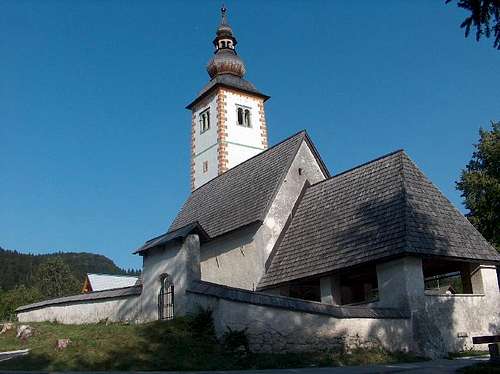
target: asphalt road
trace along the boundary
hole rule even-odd
[[[442,373],[455,373],[458,369],[481,362],[485,362],[489,358],[479,357],[474,358],[469,358],[450,360],[442,359],[416,363],[366,366],[360,366],[325,368],[311,368],[291,369],[269,370],[227,371],[189,372],[164,372],[171,374],[361,374],[384,373],[423,373],[427,374]],[[159,374],[162,372],[106,372],[106,374]],[[7,358],[10,354],[10,358],[16,355],[27,353],[7,353],[0,353],[0,361]],[[35,372],[7,371],[0,371],[0,374],[19,374],[28,373],[32,374]],[[78,372],[78,374],[92,374],[100,372]],[[35,373],[49,373],[40,371]]]

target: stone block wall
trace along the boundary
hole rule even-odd
[[[217,334],[222,335],[228,327],[234,330],[245,330],[248,336],[251,350],[255,352],[300,352],[322,350],[339,350],[348,351],[354,348],[382,347],[390,351],[414,351],[411,319],[398,311],[391,309],[379,309],[356,307],[349,308],[337,307],[319,303],[303,301],[279,296],[265,295],[201,282],[198,286],[188,290],[191,308],[194,313],[199,307],[212,310]]]

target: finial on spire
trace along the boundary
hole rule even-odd
[[[221,11],[221,24],[227,24],[227,15],[226,17],[227,7],[226,9],[225,4],[222,4]]]

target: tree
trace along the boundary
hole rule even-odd
[[[475,27],[476,31],[476,41],[479,41],[482,36],[489,38],[493,33],[494,41],[493,46],[500,50],[500,0],[458,0],[457,6],[470,12],[470,16],[466,17],[459,27],[465,28],[465,38],[469,35],[471,28]],[[451,2],[454,0],[446,0],[446,4]]]
[[[53,298],[65,296],[77,293],[80,291],[81,284],[77,280],[72,273],[70,267],[65,263],[61,257],[53,257],[42,263],[35,270],[33,277],[33,286],[39,289],[43,295],[49,298]]]
[[[482,235],[500,251],[500,122],[492,122],[492,130],[488,131],[481,128],[479,132],[479,143],[474,145],[475,149],[471,160],[461,174],[460,180],[456,184],[457,189],[461,191],[464,199],[464,203],[469,212],[466,216],[475,227],[480,231]]]
[[[31,287],[29,288],[22,285],[14,288],[14,289],[7,291],[0,291],[0,321],[5,320],[13,320],[15,317],[15,311],[19,306],[26,305],[32,303],[37,302],[43,299],[43,295],[41,293],[38,289]]]

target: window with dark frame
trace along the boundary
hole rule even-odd
[[[207,109],[200,113],[199,116],[200,132],[201,134],[205,132],[210,129],[210,110],[208,107]]]
[[[240,126],[250,128],[251,126],[251,113],[250,109],[244,107],[238,106],[237,107],[237,124]]]

